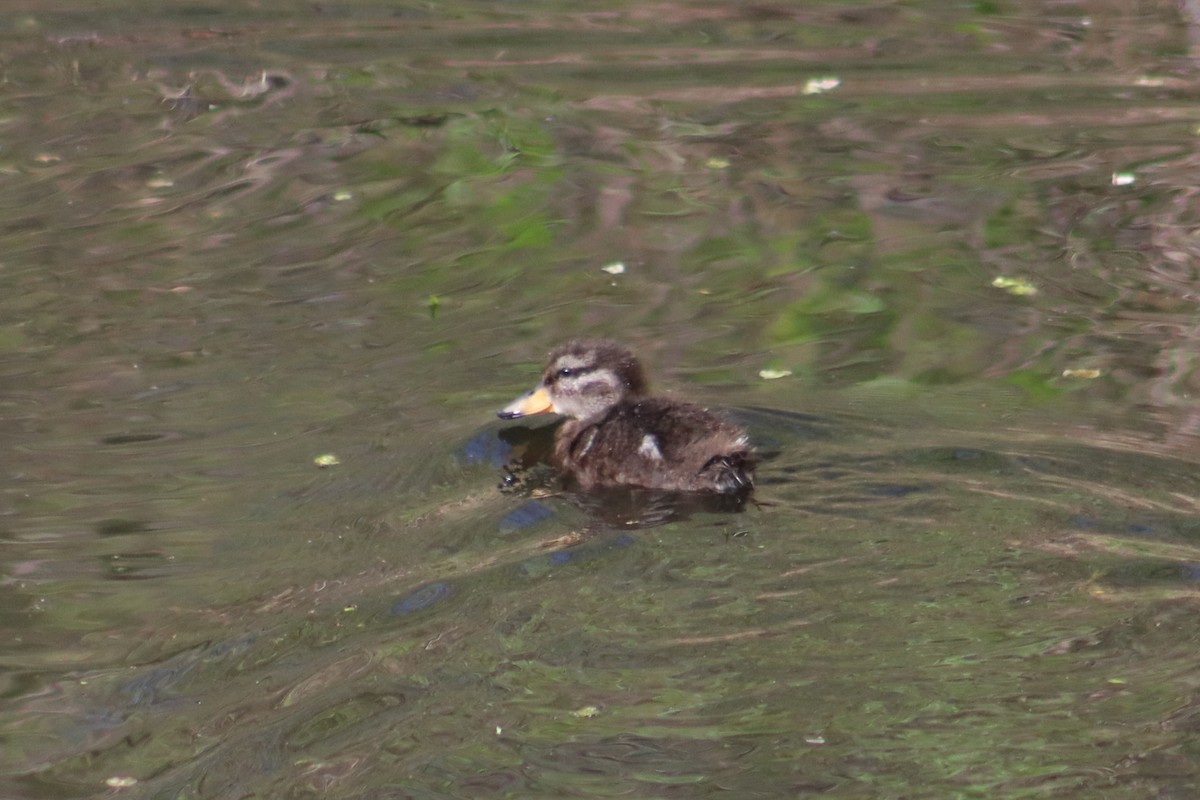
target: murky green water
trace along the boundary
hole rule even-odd
[[[0,574],[0,796],[18,798],[802,797],[895,798],[1192,797],[1199,789],[1195,660],[1200,569],[1197,458],[1197,134],[1194,3],[1091,3],[509,4],[173,5],[132,3],[72,12],[31,0],[0,24]],[[620,337],[646,357],[665,392],[735,409],[765,456],[756,504],[739,514],[698,512],[654,527],[627,526],[570,501],[499,491],[503,445],[493,411],[532,380],[551,346],[578,334]]]

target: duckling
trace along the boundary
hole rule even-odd
[[[539,385],[497,413],[504,420],[551,411],[566,418],[555,434],[552,462],[572,486],[585,491],[619,486],[682,492],[743,494],[752,490],[756,455],[743,429],[693,404],[649,395],[645,373],[635,356],[623,346],[608,340],[575,340],[557,348],[550,355]]]

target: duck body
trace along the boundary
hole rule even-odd
[[[570,486],[586,491],[611,487],[631,487],[680,492],[743,494],[752,490],[756,456],[743,429],[694,404],[648,394],[643,370],[634,355],[618,344],[604,340],[574,340],[552,352],[538,388],[498,412],[507,419],[551,411],[567,418],[555,433],[552,461]]]
[[[699,406],[663,398],[647,397],[619,402],[599,418],[566,421],[556,433],[554,455],[556,466],[578,487],[584,490],[609,486],[633,486],[671,491],[736,493],[752,488],[753,457],[745,433]]]

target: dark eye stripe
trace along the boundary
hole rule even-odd
[[[562,378],[577,378],[588,374],[595,371],[596,368],[591,366],[581,366],[577,367],[566,367],[556,370],[549,378],[549,382],[555,382]]]

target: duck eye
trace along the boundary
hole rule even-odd
[[[574,373],[574,369],[567,367],[565,367],[558,370],[557,376],[561,378],[566,378],[571,377]]]

